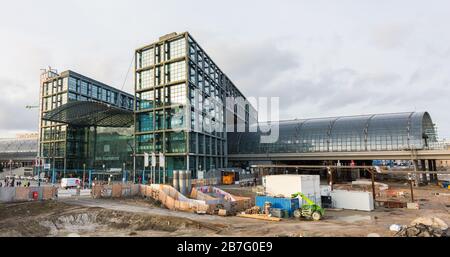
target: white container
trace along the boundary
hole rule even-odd
[[[354,191],[338,190],[331,191],[332,206],[335,208],[347,209],[356,210],[370,211],[374,210],[374,204],[373,197],[371,192]]]
[[[291,197],[291,195],[298,192],[302,193],[312,200],[316,202],[318,198],[320,199],[320,175],[270,175],[264,177],[262,181],[265,181],[265,190],[266,194],[273,195],[281,195],[285,197]]]

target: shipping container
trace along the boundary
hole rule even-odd
[[[299,202],[298,198],[287,198],[264,196],[256,196],[256,206],[260,207],[263,211],[265,202],[269,202],[273,205],[270,206],[273,208],[278,208],[283,210],[287,212],[290,217],[293,215],[294,210],[298,209],[299,207]]]

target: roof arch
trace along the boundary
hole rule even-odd
[[[346,116],[327,118],[288,120],[279,122],[279,137],[277,142],[270,144],[263,144],[258,141],[262,134],[260,130],[256,133],[247,133],[236,136],[240,133],[229,133],[230,146],[229,150],[231,154],[248,153],[291,153],[314,152],[340,152],[405,150],[430,148],[437,140],[434,124],[428,112],[404,112],[402,113],[374,114],[370,115]]]

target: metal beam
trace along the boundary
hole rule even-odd
[[[269,161],[304,160],[407,160],[411,159],[411,151],[404,150],[406,151],[372,151],[350,152],[323,152],[301,153],[281,153],[259,154],[231,154],[228,156],[229,160],[235,160],[256,161],[260,160]],[[426,160],[430,159],[437,160],[450,160],[450,150],[417,150],[417,159],[422,160]]]

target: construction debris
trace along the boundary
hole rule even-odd
[[[238,217],[250,218],[262,220],[273,221],[280,221],[283,219],[275,217],[271,217],[265,214],[244,214],[240,213],[242,214],[237,214]]]
[[[407,203],[406,202],[391,200],[382,201],[378,200],[376,202],[377,206],[381,207],[390,208],[405,208],[407,207]]]
[[[420,217],[411,222],[410,226],[405,226],[399,231],[394,236],[401,237],[446,237],[450,236],[448,226],[445,222],[438,218],[434,217]]]
[[[223,209],[221,209],[218,211],[218,215],[221,216],[227,216],[227,210]]]
[[[261,211],[259,206],[254,206],[248,209],[246,209],[244,213],[247,214],[259,214],[260,212]]]

